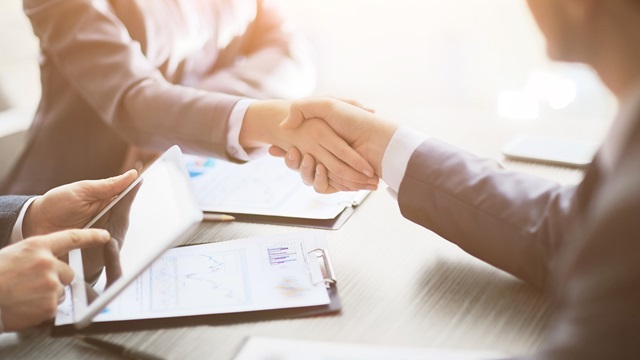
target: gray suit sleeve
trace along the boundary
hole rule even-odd
[[[434,139],[429,139],[420,145],[411,158],[399,191],[398,197],[401,213],[408,219],[433,231],[456,244],[469,253],[538,287],[546,287],[546,280],[552,256],[563,241],[574,210],[575,186],[565,186],[529,175],[507,171],[494,161],[482,159],[455,147]]]
[[[1,248],[7,245],[9,241],[13,227],[23,205],[31,197],[27,196],[0,196],[0,248]]]

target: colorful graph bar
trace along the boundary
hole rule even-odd
[[[291,262],[297,261],[297,253],[294,249],[287,245],[280,245],[275,246],[271,247],[267,247],[268,256],[270,265],[279,265]]]

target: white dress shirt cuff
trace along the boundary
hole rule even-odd
[[[227,137],[227,153],[235,159],[241,161],[248,161],[262,156],[267,153],[268,147],[264,147],[245,149],[240,144],[239,138],[241,129],[243,125],[244,117],[249,106],[256,100],[250,99],[242,99],[236,103],[229,117]]]
[[[400,127],[394,134],[383,156],[382,163],[382,178],[392,192],[397,193],[399,189],[407,168],[410,158],[419,145],[427,139],[427,136],[412,129],[407,127]]]
[[[23,230],[22,226],[25,214],[28,208],[34,200],[38,198],[38,196],[28,199],[22,207],[17,219],[15,223],[9,240],[9,244],[13,244],[20,241],[24,240],[23,234]]]

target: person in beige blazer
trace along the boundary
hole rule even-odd
[[[579,186],[565,186],[529,175],[505,170],[497,162],[480,158],[443,142],[382,120],[374,115],[351,106],[330,100],[303,100],[294,104],[290,117],[283,126],[293,128],[307,119],[323,118],[373,165],[374,169],[397,195],[398,204],[404,217],[435,232],[475,256],[551,293],[553,317],[540,349],[525,358],[559,360],[640,359],[640,189],[640,0],[529,0],[529,4],[547,40],[548,53],[553,59],[583,62],[593,67],[620,102],[619,112],[603,144]],[[344,186],[338,178],[310,155],[291,149],[286,160],[290,167],[298,169],[303,155],[308,166],[301,168],[302,176],[320,192],[331,192]],[[271,153],[284,156],[284,150],[274,148]]]
[[[358,169],[351,174],[362,183],[377,181],[370,166],[345,144],[332,150],[318,145],[316,133],[339,139],[324,123],[319,122],[305,131],[283,132],[277,125],[288,113],[290,102],[279,100],[252,100],[302,97],[311,93],[315,84],[315,73],[309,45],[282,15],[274,0],[192,0],[188,1],[108,0],[23,0],[24,9],[39,40],[42,98],[29,133],[26,148],[0,189],[2,194],[38,194],[59,185],[83,179],[95,179],[113,176],[177,143],[185,153],[217,157],[233,161],[245,161],[266,152],[266,144],[276,144],[284,148],[294,145],[308,150],[345,171],[348,163]]]

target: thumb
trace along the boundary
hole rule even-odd
[[[296,108],[292,104],[289,115],[280,123],[279,127],[283,130],[293,130],[297,128],[306,120],[303,115],[300,111],[300,109]]]
[[[119,194],[124,190],[139,176],[135,169],[131,169],[123,174],[106,179],[86,181],[84,185],[86,195],[90,198],[100,200],[113,198]]]
[[[328,115],[330,115],[339,100],[328,98],[310,98],[294,101],[292,102],[289,114],[280,124],[280,128],[284,130],[292,130],[298,128],[306,119],[319,118],[327,121]]]

